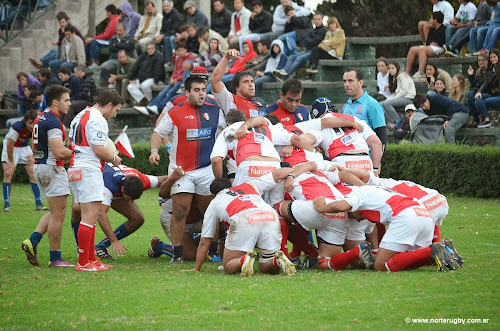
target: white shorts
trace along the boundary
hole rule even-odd
[[[348,221],[349,227],[346,236],[346,240],[358,241],[362,241],[366,240],[366,234],[372,233],[375,224],[365,219],[365,220],[358,222],[356,219],[348,217]]]
[[[429,212],[433,220],[435,225],[440,226],[448,214],[449,208],[446,198],[442,194],[438,194],[422,201],[419,200],[426,208]]]
[[[434,230],[434,223],[430,217],[418,216],[414,210],[422,207],[415,207],[413,208],[408,208],[397,215],[389,225],[385,234],[383,237],[379,247],[390,250],[400,252],[412,251],[418,249],[428,247],[432,241]]]
[[[170,199],[164,203],[161,209],[160,214],[160,222],[165,234],[171,242],[171,224],[173,207],[172,204],[172,199]],[[201,233],[201,229],[203,221],[203,219],[201,219],[196,222],[191,224],[186,224],[184,232],[191,233]]]
[[[431,47],[434,55],[437,56],[438,56],[444,53],[444,49],[442,47],[431,45],[427,46],[423,45],[420,46],[421,48],[426,47]]]
[[[204,196],[207,196],[212,194],[210,191],[210,185],[215,178],[211,166],[206,166],[208,167],[201,168],[186,172],[185,174],[172,185],[171,191],[171,195],[179,193],[192,193]]]
[[[258,178],[280,168],[280,162],[274,161],[260,161],[250,160],[241,162],[236,171],[235,179],[232,186],[236,186],[246,182],[253,178]]]
[[[344,167],[347,168],[361,169],[372,172],[373,170],[373,164],[371,159],[369,155],[340,155],[330,160],[339,164]]]
[[[87,203],[100,201],[100,202],[104,201],[104,184],[102,172],[85,168],[70,168],[68,171],[68,182],[75,199],[75,203]]]
[[[33,153],[31,147],[31,146],[27,145],[29,146],[19,147],[14,147],[13,150],[13,155],[14,163],[15,165],[20,164],[28,164],[30,160],[30,156],[34,154]],[[7,153],[6,142],[9,139],[5,139],[4,141],[3,148],[1,156],[1,162],[3,163],[7,163],[9,162]]]
[[[70,194],[68,183],[68,179],[66,169],[63,167],[53,165],[39,164],[34,164],[34,177],[43,197],[54,197],[65,196]]]
[[[346,212],[331,214],[320,214],[314,207],[313,201],[308,201],[294,200],[291,204],[291,212],[296,221],[306,230],[309,231],[315,228],[317,234],[321,239],[329,244],[341,246],[345,243],[346,236],[348,229],[347,214]]]
[[[250,211],[246,210],[231,217],[229,230],[228,230],[225,242],[225,247],[230,250],[237,251],[244,251],[246,252],[255,248],[266,251],[266,250],[274,252],[279,250],[281,246],[282,235],[278,215],[275,210],[268,209],[264,211],[260,211],[255,209]],[[263,212],[271,214],[272,221],[266,221],[248,222],[246,218],[254,213],[263,213]],[[260,262],[264,263],[261,259]]]

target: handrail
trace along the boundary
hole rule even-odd
[[[56,0],[1,0],[0,3],[0,49],[7,45],[11,41],[24,31],[42,16],[44,15],[47,10],[55,6]],[[14,30],[14,23],[20,19],[28,23],[29,24],[23,26],[22,30]],[[40,4],[45,5],[41,8]]]

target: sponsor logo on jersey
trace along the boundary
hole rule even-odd
[[[349,135],[346,136],[339,139],[341,140],[343,144],[347,146],[352,144],[354,143],[354,139]]]
[[[446,201],[445,197],[441,195],[436,195],[425,201],[423,203],[427,210],[432,210],[444,204]]]
[[[368,160],[361,160],[359,161],[346,161],[345,163],[345,167],[348,168],[357,169],[361,169],[368,170],[368,171],[372,170],[372,166],[370,161]]]
[[[254,136],[254,141],[257,143],[263,144],[265,141],[265,136],[261,134],[255,133]]]
[[[417,216],[426,217],[432,218],[431,217],[427,209],[419,207],[414,207],[413,209],[415,212]]]
[[[255,110],[249,110],[249,113],[250,117],[262,116],[266,115],[266,112],[265,111]]]
[[[247,222],[248,224],[264,222],[273,222],[276,220],[275,215],[273,212],[269,211],[263,211],[261,212],[255,212],[246,214]]]
[[[36,152],[35,150],[34,156],[35,154],[35,159],[43,159],[45,155],[43,151],[39,150],[37,150]]]
[[[208,121],[210,118],[208,113],[203,113],[203,115],[202,115],[205,119],[206,120]]]
[[[243,196],[241,196],[238,198],[239,200],[244,202],[246,201],[250,201],[251,199],[251,197],[247,195]]]
[[[193,115],[188,115],[190,116],[185,116],[185,119],[192,119],[190,120],[194,119],[194,116]]]
[[[71,171],[68,172],[68,182],[78,182],[82,181],[82,171],[80,168],[79,170],[75,170]]]
[[[272,171],[276,170],[276,167],[272,167],[254,166],[249,166],[249,173],[248,171],[249,177],[260,177],[272,172]]]
[[[347,213],[345,212],[340,212],[338,213],[322,213],[322,214],[325,218],[334,219],[345,220],[347,216]]]
[[[212,128],[203,128],[199,129],[187,129],[186,133],[186,137],[187,141],[203,140],[208,139],[211,137],[212,132]]]
[[[291,120],[291,118],[289,117],[285,117],[281,119],[281,122],[287,122]]]
[[[362,106],[359,106],[358,110],[357,108],[357,113],[360,114],[361,114],[363,110]]]
[[[301,114],[299,113],[298,112],[297,116],[300,121],[303,121],[303,118]]]

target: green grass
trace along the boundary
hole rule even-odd
[[[138,202],[146,217],[146,223],[141,229],[123,241],[129,248],[127,256],[115,261],[113,270],[100,273],[78,273],[71,269],[48,269],[48,237],[44,237],[38,248],[41,267],[33,267],[27,261],[19,245],[34,230],[42,213],[34,211],[34,202],[28,185],[14,184],[12,192],[11,213],[0,215],[0,329],[34,329],[40,327],[54,329],[164,329],[175,330],[198,329],[283,329],[290,327],[317,329],[351,329],[368,328],[391,329],[407,326],[404,318],[489,318],[489,324],[469,324],[466,328],[497,329],[499,316],[499,234],[500,200],[449,197],[450,214],[443,224],[442,234],[453,239],[465,262],[465,267],[454,272],[436,273],[434,267],[392,274],[349,270],[338,272],[300,271],[293,277],[263,275],[258,273],[250,278],[223,275],[216,269],[220,264],[205,264],[201,273],[180,273],[181,269],[193,268],[192,261],[180,266],[170,266],[165,255],[158,259],[148,259],[147,251],[151,237],[157,235],[165,239],[160,225],[156,190],[147,191]],[[68,211],[64,226],[62,249],[63,258],[76,263],[77,256]],[[125,220],[118,214],[110,210],[110,222],[116,227]],[[447,324],[419,325],[428,328],[465,328]],[[95,240],[103,239],[103,235],[99,228]]]

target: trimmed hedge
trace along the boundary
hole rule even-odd
[[[428,145],[398,144],[400,145],[389,144],[385,153],[382,165],[382,176],[398,179],[406,179],[438,190],[442,193],[453,193],[459,195],[485,198],[500,197],[500,147],[480,147],[464,145],[458,145],[452,146],[444,144]],[[151,166],[148,160],[150,152],[149,143],[132,145],[136,157],[132,160],[123,156],[123,163],[128,166],[136,168],[144,173],[154,175],[165,175],[168,171],[168,154],[164,147],[159,151],[161,159],[160,166]],[[28,178],[23,168],[18,167],[13,180],[15,182],[28,182]]]

